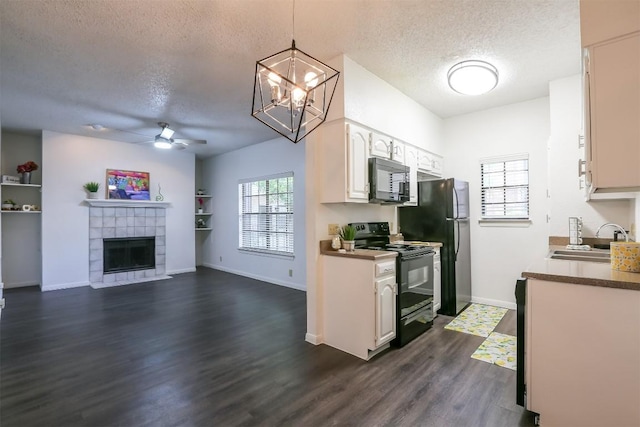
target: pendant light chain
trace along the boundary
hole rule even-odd
[[[295,0],[293,0],[292,15],[292,40],[294,40],[295,30]]]

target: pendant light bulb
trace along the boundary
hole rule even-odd
[[[305,74],[304,78],[307,88],[311,88],[316,86],[318,83],[317,73],[310,71]]]

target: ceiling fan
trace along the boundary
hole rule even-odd
[[[161,133],[155,136],[154,140],[147,142],[153,142],[155,147],[163,149],[177,149],[181,150],[192,144],[205,144],[208,142],[205,140],[187,139],[174,139],[173,136],[175,132],[174,130],[170,128],[168,123],[164,122],[158,122],[158,125],[162,128]]]

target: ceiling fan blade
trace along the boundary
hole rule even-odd
[[[173,142],[176,143],[186,145],[202,144],[206,144],[208,142],[205,140],[185,139],[173,139]]]
[[[183,144],[174,142],[173,144],[172,142],[171,148],[175,150],[182,150],[186,149],[187,146]]]

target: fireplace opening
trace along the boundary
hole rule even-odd
[[[121,238],[103,239],[103,244],[104,264],[103,269],[104,273],[110,273],[127,271],[131,271],[155,268],[155,237],[140,237],[136,238]]]

